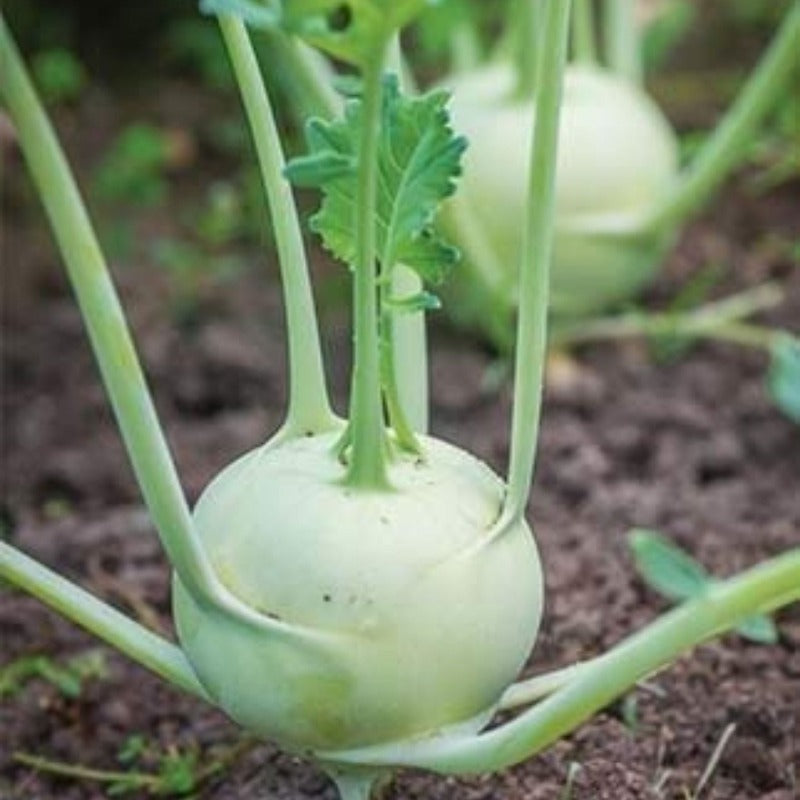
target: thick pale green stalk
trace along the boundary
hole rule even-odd
[[[513,47],[517,81],[516,95],[521,98],[531,98],[535,92],[537,83],[537,71],[541,42],[540,36],[542,17],[540,12],[545,0],[516,0],[507,24],[512,32],[511,38]]]
[[[0,90],[19,135],[19,142],[44,205],[68,271],[110,399],[140,486],[170,559],[188,590],[200,601],[219,601],[220,588],[193,533],[191,517],[138,360],[122,309],[79,192],[52,128],[39,102],[4,20],[0,15]]]
[[[409,425],[414,432],[427,434],[429,426],[429,391],[426,322],[425,312],[405,313],[393,311],[392,357],[394,380],[397,388],[398,402]],[[400,263],[393,270],[391,292],[398,297],[412,296],[422,290],[422,283],[417,274]]]
[[[398,409],[412,432],[427,434],[429,425],[429,391],[426,322],[425,312],[409,313],[389,311],[391,332],[390,341],[392,367],[391,372]],[[385,287],[394,296],[403,297],[417,294],[423,287],[421,279],[413,270],[401,264],[392,266],[391,286]],[[403,92],[416,93],[416,83],[402,53],[400,37],[396,34],[389,49],[388,67],[398,74]]]
[[[592,0],[573,0],[572,35],[572,57],[575,62],[593,64],[597,62],[594,11]]]
[[[544,364],[546,359],[549,276],[552,257],[555,208],[555,179],[560,103],[567,46],[570,2],[566,0],[548,0],[544,21],[543,47],[536,100],[527,207],[519,281],[519,307],[516,344],[513,412],[508,490],[499,526],[515,523],[524,516],[533,473],[542,397]]]
[[[634,0],[604,0],[603,11],[604,53],[607,65],[618,75],[636,83],[641,83],[643,78],[643,70],[640,39],[635,17]]]
[[[674,191],[642,224],[644,229],[660,229],[674,227],[700,207],[742,156],[742,152],[763,118],[774,106],[793,74],[797,75],[800,61],[800,0],[795,0],[786,15],[777,34],[733,105],[687,170]]]
[[[489,772],[502,769],[526,759],[556,742],[628,690],[638,681],[704,641],[734,626],[753,613],[765,613],[800,599],[800,548],[796,548],[732,578],[711,585],[705,594],[678,607],[591,662],[592,667],[580,671],[576,679],[512,721],[477,736],[454,738],[435,738],[335,754],[338,760],[364,764],[392,763],[398,766],[414,766],[452,774]]]
[[[300,224],[290,185],[283,176],[285,162],[274,117],[257,61],[244,24],[238,18],[228,15],[219,15],[219,22],[234,70],[252,131],[265,189],[268,197],[280,264],[288,331],[289,369],[289,404],[286,429],[290,435],[324,431],[331,428],[334,420],[327,393],[316,316]]]
[[[206,699],[206,695],[183,653],[178,647],[150,631],[99,599],[5,543],[0,542],[0,577],[32,595],[62,615],[88,630],[148,669],[170,682],[199,697]]]
[[[350,408],[350,421],[352,444],[347,483],[358,488],[381,489],[388,485],[383,444],[385,432],[381,398],[376,267],[376,238],[375,223],[378,167],[377,160],[380,124],[384,47],[364,66],[356,209],[356,250],[353,301],[354,325],[354,361]]]

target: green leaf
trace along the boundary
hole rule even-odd
[[[700,595],[715,581],[698,562],[657,532],[643,529],[634,529],[628,536],[638,571],[647,584],[661,594],[673,600],[688,600]],[[735,629],[738,634],[751,641],[766,644],[775,644],[778,640],[778,630],[772,619],[765,615],[756,614],[744,619]]]
[[[457,259],[458,252],[441,239],[432,226],[441,200],[453,193],[466,141],[452,132],[446,110],[447,94],[438,90],[419,97],[402,96],[396,76],[387,76],[384,82],[378,157],[380,177],[376,219],[376,236],[379,260],[385,273],[400,262],[414,270],[429,284],[439,284]],[[350,100],[343,119],[330,122],[314,119],[306,126],[306,137],[310,155],[291,161],[286,174],[292,180],[299,175],[303,185],[319,185],[324,195],[321,207],[311,221],[311,227],[322,236],[325,246],[339,259],[351,265],[355,258],[355,235],[357,182],[356,169],[348,169],[347,165],[357,166],[361,108],[361,100]]]
[[[636,529],[630,533],[630,542],[637,568],[646,583],[661,594],[673,600],[686,600],[702,594],[710,584],[711,578],[702,566],[683,551],[658,533],[650,530]]]
[[[771,618],[765,615],[755,615],[745,619],[735,629],[742,637],[754,642],[764,644],[773,644],[777,643],[779,636],[778,630],[775,624]]]
[[[356,163],[353,157],[344,156],[332,151],[322,151],[293,159],[284,170],[285,177],[293,184],[300,187],[317,187],[325,183],[341,178],[354,176]]]
[[[771,351],[771,361],[767,376],[767,387],[770,395],[777,407],[790,419],[800,425],[800,340],[788,333],[777,337]]]
[[[200,9],[206,13],[228,13],[239,17],[246,23],[255,27],[277,29],[296,35],[313,45],[340,59],[354,64],[363,65],[374,59],[393,35],[408,23],[431,0],[281,0],[201,0]]]

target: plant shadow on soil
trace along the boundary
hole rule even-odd
[[[636,577],[624,535],[634,525],[658,528],[676,539],[720,577],[798,543],[800,527],[800,433],[771,406],[762,388],[763,358],[722,346],[698,346],[674,363],[656,364],[641,343],[586,348],[547,393],[535,491],[530,510],[545,565],[548,608],[529,669],[544,670],[598,654],[666,608]],[[169,632],[168,569],[141,504],[98,379],[77,313],[36,204],[10,193],[6,216],[3,328],[3,520],[13,542],[110,601]],[[404,771],[389,791],[386,799],[537,800],[560,797],[571,761],[582,765],[571,794],[575,800],[677,798],[695,785],[727,724],[737,725],[705,794],[707,800],[790,800],[800,778],[800,608],[780,613],[781,642],[773,647],[751,645],[732,635],[700,648],[603,713],[547,752],[503,774],[462,780]],[[208,300],[193,331],[180,331],[168,317],[164,276],[147,263],[115,271],[187,492],[192,500],[220,467],[267,436],[280,421],[284,389],[282,314],[274,265],[264,274],[261,254],[246,253],[260,268],[239,276]],[[66,698],[45,681],[34,680],[0,703],[0,796],[15,800],[89,800],[106,796],[102,786],[34,774],[12,760],[17,750],[105,769],[118,769],[117,753],[130,734],[143,734],[162,748],[210,747],[235,741],[238,732],[222,717],[109,651],[107,677],[88,682],[78,698]],[[730,267],[720,294],[775,277],[785,282],[788,301],[764,321],[789,327],[800,322],[800,272],[770,240],[800,237],[797,184],[755,199],[740,179],[705,217],[690,226],[649,298],[653,304],[670,296],[685,277],[712,260]],[[502,469],[507,455],[509,389],[490,394],[480,388],[492,358],[473,341],[436,321],[432,337],[433,430]],[[206,800],[334,798],[331,787],[318,771],[263,744],[208,782],[194,796]],[[98,645],[93,639],[23,595],[0,587],[0,665],[36,652],[61,660]],[[346,386],[348,331],[340,312],[327,312],[326,339],[335,394],[341,407]],[[75,153],[93,146],[80,138],[74,120],[67,143]],[[143,231],[164,223],[161,215],[144,216]],[[22,183],[20,164],[13,164],[13,183]],[[324,280],[331,267],[318,263],[315,268]]]

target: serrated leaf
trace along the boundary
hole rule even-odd
[[[379,182],[376,219],[376,237],[379,260],[386,270],[401,262],[416,271],[427,284],[439,284],[458,258],[457,251],[441,239],[433,227],[434,218],[442,200],[453,193],[466,141],[452,132],[445,107],[447,94],[439,91],[414,98],[401,95],[396,76],[388,76],[384,81],[378,154]],[[315,180],[324,192],[323,204],[311,221],[311,228],[321,235],[325,246],[339,259],[351,265],[355,258],[357,176],[355,172],[338,175],[306,170],[303,176]],[[357,163],[360,135],[361,101],[352,99],[347,105],[344,118],[331,122],[315,120],[306,126],[306,137],[310,154],[302,159],[320,158],[325,163]],[[286,175],[292,178],[295,162],[291,162]]]
[[[330,151],[324,151],[292,159],[283,172],[285,176],[292,184],[301,187],[316,187],[327,182],[355,174],[355,159]]]
[[[431,229],[425,229],[417,238],[406,241],[396,254],[396,261],[412,267],[426,284],[438,285],[444,282],[453,266],[458,262],[460,255],[458,249],[447,243]]]
[[[246,23],[255,27],[283,30],[294,35],[340,59],[355,64],[363,65],[375,58],[392,36],[408,23],[431,0],[201,0],[201,10],[207,13],[228,13],[238,16]]]
[[[702,566],[682,550],[654,531],[638,529],[630,533],[630,543],[638,571],[646,583],[664,596],[674,600],[686,600],[702,594],[710,584],[711,578]]]
[[[747,618],[738,625],[735,630],[742,637],[754,642],[762,644],[773,644],[777,643],[779,636],[778,630],[775,624],[771,618],[765,615],[755,615]]]
[[[767,385],[769,393],[777,407],[790,419],[800,425],[800,340],[788,333],[777,337],[771,351],[771,361],[767,376]]]

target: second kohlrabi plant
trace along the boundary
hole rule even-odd
[[[519,263],[520,298],[509,478],[504,481],[468,452],[424,434],[424,354],[416,331],[404,324],[438,303],[432,291],[457,259],[433,227],[438,205],[454,191],[466,142],[451,130],[444,92],[408,97],[385,67],[391,42],[425,0],[298,0],[258,7],[219,0],[207,6],[218,18],[250,122],[270,206],[282,273],[288,326],[289,400],[286,422],[273,437],[219,472],[190,513],[153,408],[120,306],[74,181],[4,23],[0,19],[0,88],[66,262],[133,466],[174,570],[173,599],[179,646],[163,640],[7,544],[0,543],[0,576],[38,597],[168,680],[219,707],[246,729],[320,764],[335,781],[344,800],[364,800],[397,766],[414,765],[449,774],[495,770],[522,760],[552,743],[642,678],[686,649],[757,612],[771,610],[800,596],[800,551],[794,550],[703,593],[598,659],[514,684],[535,640],[544,600],[539,556],[525,513],[534,466],[544,361],[559,108],[568,29],[569,2],[548,0],[542,22],[524,242]],[[342,118],[308,121],[309,153],[285,165],[270,106],[240,13],[251,23],[293,33],[354,66],[359,76]],[[348,265],[353,275],[354,363],[348,419],[339,419],[330,408],[300,226],[287,179],[322,189],[323,202],[312,223],[329,250]],[[486,729],[497,713],[533,705],[504,724]]]
[[[565,72],[556,178],[554,248],[550,308],[554,321],[550,342],[556,348],[583,342],[637,336],[688,343],[706,337],[766,352],[771,359],[766,390],[785,415],[796,420],[800,389],[785,390],[799,384],[800,339],[790,333],[745,322],[752,313],[777,305],[783,297],[779,286],[771,282],[720,301],[688,309],[677,307],[692,288],[686,286],[674,307],[653,315],[635,310],[609,316],[597,316],[630,303],[656,273],[684,222],[699,209],[745,154],[764,117],[774,108],[797,73],[797,43],[800,39],[800,2],[793,0],[774,39],[731,108],[690,163],[681,166],[676,132],[642,85],[642,46],[633,0],[575,0],[571,31],[572,59]],[[457,66],[442,82],[453,94],[451,108],[455,126],[473,142],[466,157],[462,191],[446,205],[442,226],[466,255],[454,287],[449,314],[459,322],[480,329],[502,353],[513,345],[513,313],[522,297],[514,269],[523,246],[526,183],[519,164],[525,161],[535,109],[536,51],[544,43],[538,0],[515,0],[507,13],[505,47],[490,62]],[[601,26],[594,17],[595,5],[602,10]]]
[[[633,0],[604,0],[599,5],[602,11],[602,49],[597,46],[592,0],[577,0],[573,14],[571,62],[565,75],[556,186],[556,213],[551,309],[559,317],[581,317],[611,308],[635,296],[653,276],[684,221],[703,204],[745,152],[763,117],[775,107],[796,67],[796,44],[800,37],[800,3],[792,2],[778,33],[729,112],[694,159],[686,167],[680,164],[677,134],[642,85],[641,46]],[[481,315],[485,318],[486,291],[496,299],[498,314],[517,303],[518,294],[514,271],[522,247],[525,197],[524,163],[530,138],[536,82],[536,50],[544,43],[538,0],[517,0],[507,18],[506,52],[479,66],[457,69],[441,81],[454,94],[451,106],[454,123],[474,144],[467,155],[464,186],[445,216],[446,227],[465,251],[469,278],[481,288]]]

